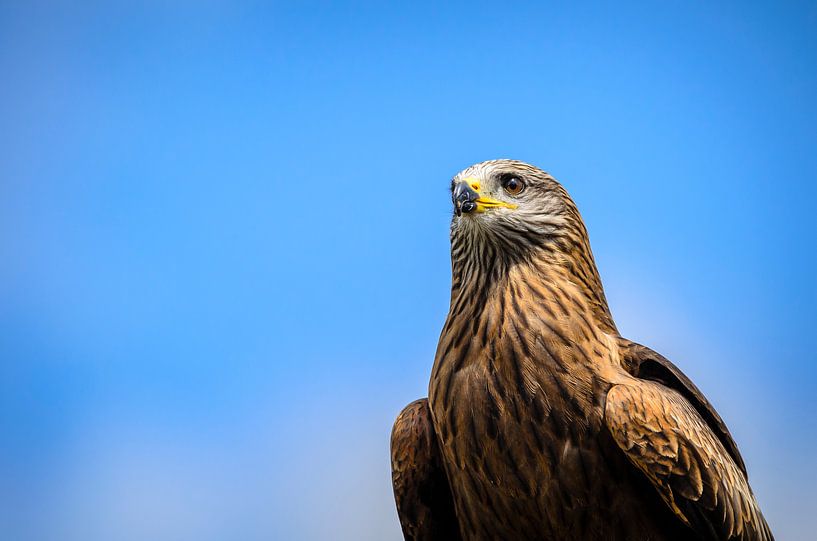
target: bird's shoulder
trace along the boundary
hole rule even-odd
[[[747,474],[745,463],[733,438],[726,425],[716,410],[696,385],[673,363],[668,359],[650,348],[623,338],[619,338],[618,342],[620,358],[624,369],[632,376],[641,380],[653,381],[680,394],[690,404],[706,423],[727,451],[743,474]]]
[[[617,445],[625,454],[633,465],[645,475],[674,514],[703,538],[722,539],[771,540],[772,536],[751,490],[743,463],[736,446],[724,423],[700,391],[669,361],[648,348],[626,341],[621,353],[625,368],[634,378],[611,386],[607,394],[604,409],[605,424]]]

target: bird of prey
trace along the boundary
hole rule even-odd
[[[473,165],[454,177],[451,188],[454,207],[451,229],[452,284],[449,313],[443,327],[430,380],[428,398],[411,403],[399,415],[392,430],[391,455],[393,485],[402,531],[407,540],[770,540],[774,539],[749,485],[745,464],[724,422],[702,393],[673,363],[651,349],[621,337],[610,313],[580,213],[563,187],[548,173],[520,161],[497,160]]]

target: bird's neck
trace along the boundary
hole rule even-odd
[[[507,293],[508,289],[516,287],[538,287],[541,291],[570,294],[579,302],[586,306],[599,329],[605,332],[617,333],[588,242],[573,242],[560,240],[557,246],[540,248],[526,257],[519,257],[504,250],[501,246],[486,244],[478,250],[457,250],[456,242],[452,244],[452,284],[449,320],[463,317],[473,319],[489,307],[495,305],[495,300]]]

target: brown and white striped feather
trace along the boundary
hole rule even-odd
[[[463,539],[497,539],[668,540],[696,538],[762,540],[773,539],[749,487],[741,457],[722,420],[700,392],[673,364],[654,352],[620,337],[610,314],[581,217],[564,189],[551,176],[525,163],[502,160],[475,165],[456,178],[479,178],[490,188],[502,174],[516,174],[528,181],[527,198],[517,209],[478,217],[456,217],[452,223],[452,282],[451,307],[440,338],[429,387],[428,405],[448,496]],[[394,489],[400,505],[406,466],[399,466]],[[427,471],[420,452],[409,469]]]

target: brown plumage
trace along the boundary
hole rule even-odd
[[[549,174],[522,162],[499,160],[474,165],[457,175],[451,185],[456,212],[451,225],[452,287],[450,311],[442,331],[429,386],[429,398],[412,403],[397,417],[392,434],[392,470],[397,509],[406,540],[486,539],[645,540],[713,539],[773,540],[750,487],[744,463],[726,426],[700,391],[667,358],[619,336],[609,310],[582,220],[567,192]]]

